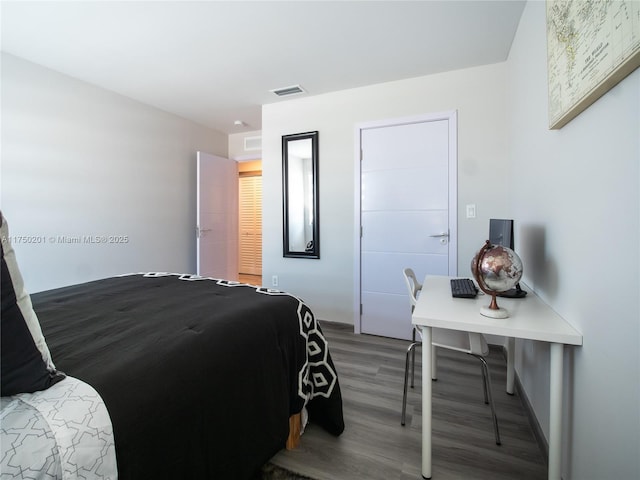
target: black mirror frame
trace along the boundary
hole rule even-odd
[[[319,135],[317,131],[286,135],[282,135],[282,154],[283,176],[283,257],[320,259],[319,213],[319,177],[318,173],[319,151]],[[303,139],[311,139],[312,147],[312,173],[313,203],[312,207],[314,220],[312,229],[313,237],[312,245],[303,251],[291,251],[289,243],[289,225],[288,212],[289,208],[288,189],[288,142]]]

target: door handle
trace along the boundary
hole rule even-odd
[[[439,240],[440,244],[445,245],[448,241],[449,237],[449,233],[447,232],[441,232],[443,233],[429,235],[429,237],[434,238],[439,238]]]

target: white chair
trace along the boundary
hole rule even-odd
[[[490,349],[483,334],[434,328],[432,328],[432,381],[437,379],[436,353],[438,348],[444,348],[472,355],[480,361],[483,383],[484,401],[490,405],[494,426],[495,440],[497,445],[501,444],[492,393],[491,381],[488,366],[484,357],[488,355]],[[411,367],[411,387],[414,388],[415,358],[415,348],[420,345],[422,341],[416,341],[416,330],[421,338],[421,331],[414,327],[412,337],[412,342],[408,348],[406,354],[404,388],[401,424],[405,426],[407,393],[409,371]],[[413,270],[406,267],[403,272],[408,289],[412,314],[415,307],[417,299],[422,290],[422,286],[418,281]]]

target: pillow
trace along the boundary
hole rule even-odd
[[[56,370],[39,324],[38,318],[33,310],[30,298],[24,287],[23,280],[18,268],[14,251],[11,245],[7,223],[0,211],[1,225],[0,229],[1,241],[1,318],[0,345],[1,358],[0,369],[0,394],[4,396],[33,392],[46,389],[64,378],[64,374]]]

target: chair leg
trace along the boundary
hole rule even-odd
[[[483,365],[481,365],[482,381],[482,385],[484,397],[484,402],[485,404],[489,404],[489,396],[488,398],[489,393],[487,387],[487,375],[485,371],[485,369]],[[479,358],[483,358],[481,357],[476,357]]]
[[[410,364],[410,356],[415,353],[415,347],[419,345],[419,342],[413,342],[408,348],[406,353],[404,382],[403,397],[402,411],[401,418],[401,425],[404,426],[406,417],[406,407],[407,397],[408,379]]]
[[[488,395],[488,402],[491,408],[492,416],[494,427],[495,441],[497,445],[501,445],[497,417],[495,412],[495,408],[492,395],[492,390],[490,374],[486,360],[482,356],[474,355],[473,356],[480,360],[481,363],[483,380],[485,381],[485,399]]]

